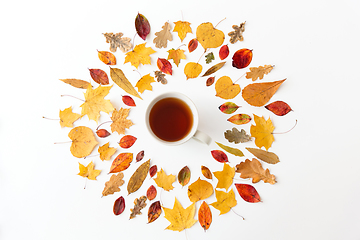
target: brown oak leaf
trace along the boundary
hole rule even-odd
[[[242,41],[244,40],[243,35],[242,35],[245,30],[245,23],[247,22],[244,22],[239,25],[240,26],[234,25],[231,27],[236,31],[233,31],[227,34],[231,37],[230,39],[230,43],[234,44],[235,43],[238,41]]]
[[[227,130],[224,134],[225,138],[230,142],[234,142],[235,144],[242,143],[246,142],[251,141],[251,137],[247,134],[246,133],[244,129],[240,129],[242,130],[240,131],[236,128],[232,128],[232,130]]]
[[[165,74],[164,74],[160,71],[155,71],[155,76],[158,82],[161,82],[163,84],[167,84],[167,79],[165,78]]]
[[[134,218],[135,217],[137,216],[135,215],[140,215],[142,214],[141,211],[144,207],[146,207],[147,204],[146,203],[147,197],[145,196],[141,196],[140,198],[136,198],[134,202],[134,207],[135,208],[131,209],[130,219]]]
[[[236,165],[236,170],[234,170],[238,173],[240,173],[240,177],[245,179],[248,178],[252,178],[252,182],[255,183],[260,182],[258,181],[262,180],[266,183],[274,184],[276,183],[275,176],[271,174],[270,173],[269,169],[264,170],[260,162],[255,158],[253,158],[251,162],[249,159],[244,160],[246,161]]]
[[[122,37],[123,35],[124,34],[120,32],[120,33],[113,34],[115,33],[104,33],[103,35],[105,36],[107,44],[108,43],[110,43],[110,51],[115,53],[118,47],[124,53],[128,51],[132,48],[131,39],[127,37]]]
[[[154,38],[153,43],[155,43],[155,47],[160,48],[166,48],[167,46],[167,41],[171,41],[173,40],[172,35],[170,31],[170,25],[167,21],[163,26],[161,31],[155,33],[156,36],[158,36]]]
[[[110,180],[105,183],[105,186],[102,193],[102,196],[106,196],[120,191],[120,188],[118,188],[124,184],[124,179],[123,181],[124,174],[121,172],[117,173],[119,174],[113,174],[110,179]]]

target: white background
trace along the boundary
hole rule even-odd
[[[225,235],[232,239],[359,239],[360,213],[359,201],[360,161],[358,151],[360,140],[358,89],[360,85],[358,68],[360,49],[358,1],[283,1],[157,1],[34,1],[2,1],[0,9],[1,30],[0,151],[0,240],[21,239],[219,239]],[[153,66],[140,66],[137,73],[129,63],[123,66],[124,54],[117,50],[118,65],[134,85],[140,77],[157,69],[155,62],[158,57],[167,58],[166,49],[155,49],[152,39],[167,20],[174,27],[173,21],[183,20],[190,22],[194,33],[198,25],[204,22],[211,22],[215,25],[226,17],[217,27],[225,33],[225,43],[229,42],[228,32],[232,31],[231,26],[246,21],[245,41],[229,45],[231,52],[224,68],[215,74],[217,78],[225,74],[235,80],[248,70],[231,68],[231,54],[241,48],[253,49],[254,56],[250,68],[268,64],[276,65],[274,70],[260,81],[273,81],[287,78],[271,100],[284,100],[295,110],[284,117],[278,117],[263,108],[247,106],[240,95],[232,100],[243,107],[237,111],[272,118],[277,133],[287,131],[298,121],[297,126],[290,133],[274,135],[275,141],[269,150],[278,154],[281,162],[275,165],[263,164],[277,179],[277,183],[272,185],[261,182],[254,185],[262,197],[262,203],[252,204],[244,202],[236,192],[237,205],[229,213],[219,216],[219,211],[211,207],[214,222],[206,233],[197,222],[192,228],[179,233],[164,229],[170,224],[163,216],[151,224],[147,224],[147,206],[141,216],[128,220],[134,199],[141,196],[154,181],[148,178],[138,192],[127,196],[126,182],[119,193],[101,198],[104,183],[109,179],[108,170],[112,161],[103,162],[96,156],[85,159],[77,159],[69,152],[70,144],[53,144],[68,141],[68,128],[61,129],[57,121],[46,120],[41,117],[57,118],[60,110],[73,105],[74,112],[80,112],[81,101],[60,95],[67,94],[83,98],[83,91],[64,84],[58,79],[67,78],[91,79],[87,68],[101,68],[109,73],[109,68],[99,61],[96,50],[109,50],[102,32],[122,32],[133,40],[135,34],[134,19],[138,12],[144,14],[150,22],[152,29],[146,44],[158,52],[152,56]],[[174,75],[168,78],[169,84],[152,83],[153,91],[144,91],[143,101],[136,99],[137,107],[131,109],[129,118],[136,124],[125,132],[139,138],[129,151],[135,153],[145,149],[145,160],[149,159],[168,174],[176,175],[183,166],[188,165],[192,172],[191,182],[201,177],[200,166],[205,164],[213,171],[221,171],[223,166],[211,157],[210,150],[219,149],[213,142],[209,147],[192,140],[179,147],[165,147],[153,142],[146,131],[143,119],[146,105],[151,99],[162,92],[177,90],[191,97],[199,109],[200,119],[199,129],[207,133],[216,141],[243,150],[246,156],[241,158],[228,154],[231,167],[253,156],[245,150],[246,146],[255,147],[254,142],[236,145],[227,142],[222,133],[235,126],[225,120],[229,117],[216,108],[225,101],[215,96],[214,86],[205,87],[206,78],[184,79],[183,68],[188,61],[198,61],[203,51],[200,45],[192,54],[186,52],[187,60],[182,60],[178,68],[173,63]],[[165,207],[172,208],[176,196],[184,207],[190,206],[186,188],[175,182],[173,191],[167,192],[158,189],[157,200],[161,200]],[[78,163],[87,164],[93,160],[97,169],[103,170],[95,182],[78,176]],[[106,99],[110,99],[115,108],[125,107],[121,100],[122,90],[115,84]],[[112,213],[113,203],[120,195],[126,198],[126,209],[122,215],[116,216]],[[101,145],[109,141],[111,147],[117,147],[117,154],[124,151],[117,144],[121,136],[115,133],[106,139],[98,139]],[[76,122],[75,126],[85,125],[95,129],[98,124],[85,117]],[[125,182],[140,164],[134,162],[125,173]],[[182,43],[174,32],[174,41],[169,43],[169,48],[178,48]],[[252,81],[243,77],[238,82],[242,88]],[[237,173],[234,182],[251,184],[251,180],[240,179]],[[188,34],[183,43],[187,44],[196,34]],[[109,116],[102,113],[99,123],[109,120]],[[203,57],[200,61],[205,70],[213,64],[206,64]],[[215,63],[219,62],[217,49],[212,49],[216,58]],[[135,37],[135,44],[144,43],[142,39]],[[212,203],[217,199],[213,196],[205,201]],[[240,128],[248,131],[252,123]],[[236,213],[245,217],[244,222]]]

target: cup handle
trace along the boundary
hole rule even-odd
[[[198,130],[197,130],[194,135],[193,137],[201,142],[206,144],[208,145],[210,144],[212,140],[211,137],[204,133]]]

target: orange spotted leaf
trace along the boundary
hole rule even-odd
[[[98,56],[101,61],[107,65],[116,65],[116,58],[113,53],[106,51],[98,51]]]
[[[210,227],[212,220],[212,214],[210,209],[207,203],[204,201],[201,205],[198,212],[198,220],[201,226],[205,231]]]
[[[129,167],[131,162],[132,162],[133,158],[133,154],[131,153],[120,153],[114,160],[112,163],[109,174],[110,173],[115,173],[120,172],[125,170]]]
[[[126,135],[121,138],[119,143],[120,147],[125,148],[129,148],[134,144],[137,139],[137,138],[131,135]]]
[[[201,166],[201,171],[204,177],[206,177],[208,179],[212,179],[212,174],[210,170],[208,170],[210,169],[204,166]]]
[[[148,189],[146,195],[149,201],[153,200],[153,198],[154,200],[157,194],[157,191],[154,185],[151,185]]]

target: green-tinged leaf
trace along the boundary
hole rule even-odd
[[[239,107],[239,106],[232,102],[227,102],[225,103],[220,106],[219,105],[219,110],[224,113],[229,114],[231,114],[235,112]]]
[[[188,184],[190,180],[191,175],[190,168],[189,170],[188,166],[186,166],[182,168],[178,174],[178,180],[181,185],[184,186]]]
[[[203,76],[202,74],[202,77],[210,75],[216,72],[223,67],[226,62],[224,61],[225,62],[221,62],[209,68],[204,74]]]
[[[236,148],[233,148],[222,144],[218,142],[215,142],[217,145],[226,151],[236,156],[243,157],[244,155],[242,151]]]
[[[251,121],[251,117],[249,115],[245,114],[237,114],[233,116],[228,119],[229,122],[239,125],[245,124],[250,122]]]

